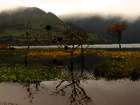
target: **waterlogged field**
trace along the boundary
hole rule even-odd
[[[20,83],[24,87],[25,95],[28,99],[28,101],[33,105],[35,101],[36,103],[37,97],[36,93],[40,92],[44,89],[41,84],[44,82],[48,86],[52,86],[49,82],[54,81],[58,83],[53,84],[54,87],[51,94],[56,96],[57,95],[62,96],[62,101],[60,101],[60,105],[61,105],[63,101],[67,98],[67,103],[71,105],[89,105],[93,105],[94,102],[96,103],[97,99],[94,100],[94,95],[98,96],[101,92],[101,97],[99,98],[99,102],[107,96],[103,96],[104,93],[108,94],[113,89],[111,93],[113,94],[106,97],[114,95],[113,91],[117,89],[120,91],[122,88],[118,89],[118,88],[114,89],[114,87],[118,86],[118,82],[115,81],[116,85],[112,88],[112,81],[110,81],[110,87],[107,82],[105,92],[99,90],[96,83],[94,88],[93,85],[96,81],[94,80],[101,79],[101,80],[98,81],[102,81],[102,79],[112,80],[125,79],[123,85],[127,79],[135,81],[140,79],[140,51],[124,51],[102,50],[88,49],[84,49],[84,53],[82,55],[80,49],[75,50],[73,53],[73,58],[71,55],[71,51],[62,49],[27,49],[0,49],[0,82],[8,83],[12,82]],[[2,102],[2,104],[10,104],[6,102],[12,102],[14,101],[9,101],[6,97],[6,101]],[[104,89],[105,86],[103,82],[102,82],[97,85],[100,86]],[[35,103],[35,105],[45,105],[48,101],[43,101],[45,103],[39,104]],[[83,82],[86,81],[92,81],[94,83],[89,84]],[[96,91],[91,95],[92,91],[97,89],[99,91],[95,95]],[[47,99],[49,98],[55,100],[51,96],[47,95]],[[46,100],[46,96],[41,96],[43,97],[38,99],[44,99]],[[133,97],[126,100],[130,99],[134,100],[134,97]],[[119,94],[123,93],[122,90]],[[58,99],[61,97],[55,97]],[[19,100],[17,98],[13,100]],[[17,105],[16,103],[11,105]],[[90,87],[89,89],[85,86]],[[134,88],[130,90],[135,90]],[[18,91],[16,89],[15,93]],[[140,96],[135,96],[136,98]],[[51,100],[51,102],[55,102],[54,101]],[[130,97],[133,94],[131,93]],[[92,88],[89,86],[93,86]],[[117,101],[121,103],[121,101]],[[109,89],[109,91],[106,90]]]
[[[140,51],[116,51],[102,50],[86,49],[85,48],[84,54],[87,55],[95,55],[101,57],[116,57],[114,58],[124,57],[128,58],[133,57],[140,58]],[[59,57],[69,57],[70,55],[70,51],[59,50],[55,50],[53,49],[51,50],[34,50],[30,51],[28,55],[31,57],[54,57],[52,58]],[[81,52],[80,49],[74,51],[74,56],[80,56]]]
[[[37,58],[42,57],[46,57],[55,58],[66,57],[70,57],[70,51],[58,50],[39,50],[41,51],[35,50],[37,51],[32,51],[28,53],[28,56],[31,57],[39,57]],[[80,54],[80,50],[75,50],[74,52],[74,56],[79,56]]]
[[[13,50],[3,49],[4,50],[0,50],[0,80],[3,81],[11,81],[24,82],[28,81],[32,82],[36,81],[53,80],[60,79],[68,77],[65,73],[67,73],[64,71],[68,71],[71,57],[70,55],[70,51],[66,51],[62,49],[31,49],[28,51],[25,49],[17,49]],[[85,49],[84,52],[84,68],[83,68],[85,71],[90,73],[94,79],[105,78],[109,80],[115,79],[128,78],[132,80],[136,80],[140,78],[140,52],[138,51],[115,51],[103,50]],[[74,51],[74,71],[82,69],[81,68],[81,57],[80,59],[81,54],[80,49]],[[25,61],[25,55],[27,54],[28,67],[25,67],[24,63]],[[88,78],[89,80],[88,76],[83,78]]]

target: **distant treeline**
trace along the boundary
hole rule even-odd
[[[123,36],[123,43],[140,43],[140,18],[135,19],[137,20],[132,21],[126,20],[118,16],[119,17],[115,16],[105,17],[97,15],[94,16],[84,17],[79,18],[81,17],[76,17],[64,18],[64,21],[68,23],[70,23],[79,27],[80,27],[85,30],[89,32],[93,32],[97,34],[98,36],[99,37],[108,41],[108,43],[113,43],[111,42],[115,43],[116,42],[115,38],[107,33],[107,28],[111,25],[115,23],[124,23],[128,24],[128,26],[127,30],[124,31]]]
[[[105,17],[97,15],[92,16],[88,16],[84,18],[82,17],[75,17],[63,18],[59,19],[57,16],[52,13],[47,13],[42,10],[38,8],[32,7],[34,8],[20,8],[14,11],[2,12],[0,14],[0,36],[8,36],[8,38],[2,37],[0,37],[0,42],[3,41],[8,41],[8,43],[12,41],[12,42],[16,43],[20,40],[22,40],[22,43],[24,43],[24,39],[23,36],[25,36],[26,28],[25,26],[29,23],[31,24],[31,28],[36,29],[34,30],[33,30],[35,35],[37,36],[41,36],[41,39],[48,40],[50,39],[44,39],[48,34],[47,35],[45,28],[44,30],[45,25],[51,25],[52,29],[51,28],[51,32],[57,34],[58,36],[62,33],[56,33],[59,31],[63,32],[65,25],[64,27],[64,23],[72,27],[73,28],[77,28],[81,29],[85,31],[89,34],[90,41],[89,44],[100,43],[117,43],[116,39],[114,36],[107,33],[107,28],[111,25],[115,23],[126,23],[128,26],[127,30],[124,31],[122,37],[122,43],[139,43],[140,41],[140,29],[139,31],[140,23],[140,18],[139,18],[132,22],[129,21],[116,16],[109,17]],[[44,41],[43,43],[49,43]],[[36,39],[35,40],[37,39],[36,37],[32,40]],[[18,38],[16,37],[17,35],[18,37]],[[11,37],[12,35],[12,39]]]

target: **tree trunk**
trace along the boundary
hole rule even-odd
[[[74,67],[73,68],[74,64],[73,60],[74,52],[73,47],[71,50],[71,57],[70,66],[71,78],[72,79],[74,79],[74,75],[73,71]]]
[[[121,43],[119,43],[119,50],[121,51],[122,50]]]
[[[81,45],[81,76],[83,76],[84,68],[84,62],[85,64],[84,59],[84,52],[83,45]]]
[[[25,67],[29,66],[28,65],[27,55],[26,53],[24,61]]]
[[[120,33],[122,32],[118,33],[118,39],[119,49],[121,52],[122,48],[121,45],[122,33]]]

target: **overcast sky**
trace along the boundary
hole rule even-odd
[[[73,14],[78,13],[86,13],[91,14],[95,13],[104,14],[119,14],[132,17],[133,16],[138,16],[140,13],[140,0],[0,0],[0,11],[5,9],[9,9],[17,7],[22,6],[38,7],[46,11],[47,12],[52,12],[56,14],[57,15]]]

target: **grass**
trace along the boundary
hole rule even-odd
[[[97,50],[96,52],[92,52],[97,54],[95,55],[102,57],[106,57],[119,58],[132,58],[130,57],[140,58],[140,51],[112,51],[102,50]]]
[[[105,78],[108,80],[121,79],[123,79],[128,78],[132,80],[136,80],[140,79],[140,52],[138,51],[112,51],[98,50],[86,49],[85,52],[85,56],[89,55],[94,57],[106,58],[104,59],[106,60],[99,61],[101,62],[95,65],[95,70],[93,70],[93,75],[96,79]],[[29,82],[42,81],[51,80],[64,79],[69,78],[69,76],[66,72],[65,67],[64,67],[57,69],[57,66],[53,65],[49,66],[35,65],[33,65],[26,67],[22,64],[5,64],[1,63],[0,70],[0,81],[4,81],[21,82]],[[28,56],[30,60],[35,58],[39,60],[41,58],[46,58],[48,57],[53,59],[54,58],[63,58],[70,57],[70,55],[69,51],[60,50],[56,49],[43,49],[45,50],[37,49],[33,49],[29,51]],[[13,59],[23,59],[24,61],[24,57],[25,51],[22,49],[18,50],[20,49],[13,50],[3,49],[4,50],[0,50],[0,57],[2,61],[7,60],[4,62],[11,60],[12,63]],[[80,51],[79,49],[74,52],[75,57],[80,55]],[[88,79],[90,79],[87,77],[83,77]]]
[[[32,51],[27,55],[30,57],[49,57],[53,58],[64,57],[69,57],[70,56],[70,52],[66,51],[68,52],[62,50],[58,50],[54,51],[56,50],[49,51],[45,51],[41,50],[42,51]],[[74,51],[74,56],[76,56],[80,55],[80,51],[79,50],[75,50],[77,51]]]
[[[95,53],[97,56],[106,58],[107,59],[101,62],[102,63],[97,64],[95,69],[94,71],[94,75],[96,78],[97,79],[104,78],[108,80],[127,79],[125,78],[132,80],[139,80],[140,78],[140,52],[138,51],[108,51],[100,50]]]
[[[107,57],[118,58],[122,57],[127,58],[133,57],[138,58],[140,58],[140,51],[112,51],[102,50],[86,49],[84,53],[86,55],[93,55],[101,57]],[[52,49],[54,50],[33,50],[30,52],[29,52],[28,56],[33,57],[50,57],[54,58],[61,57],[66,57],[70,56],[70,52],[69,51],[61,50],[56,50]],[[80,56],[80,49],[78,49],[74,51],[74,56]]]
[[[120,60],[116,59],[112,59],[114,60],[109,60],[105,62],[103,62],[97,65],[95,70],[94,72],[95,76],[97,79],[102,78],[104,78],[108,80],[126,79],[127,78],[132,80],[136,80],[140,79],[140,62],[137,62],[140,60],[136,59],[122,59]]]
[[[9,81],[14,82],[23,82],[21,83],[28,82],[32,82],[30,83],[38,81],[55,80],[58,79],[60,75],[60,72],[56,69],[53,68],[53,69],[50,67],[25,67],[21,65],[9,66],[4,65],[0,67],[0,81],[5,82]]]

